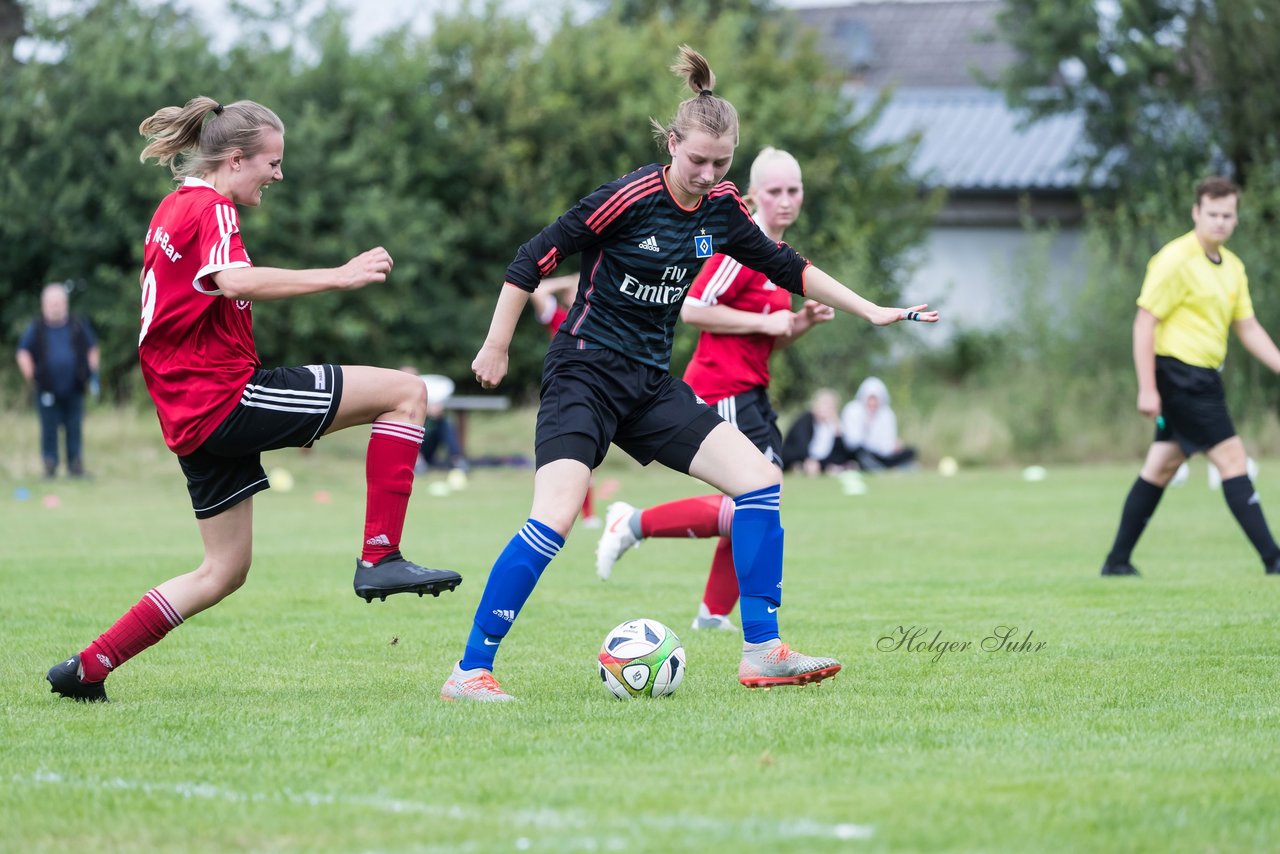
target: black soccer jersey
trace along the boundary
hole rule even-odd
[[[682,303],[701,265],[717,251],[767,275],[774,283],[796,293],[803,293],[803,273],[809,262],[784,243],[772,242],[752,219],[732,182],[721,182],[692,210],[683,209],[673,198],[666,182],[665,166],[654,163],[600,187],[522,246],[507,271],[507,281],[530,292],[567,256],[582,252],[582,269],[577,298],[560,330],[579,340],[578,346],[602,346],[663,370],[668,370],[674,331]]]

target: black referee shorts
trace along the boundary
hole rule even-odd
[[[1163,425],[1156,428],[1155,441],[1176,441],[1185,455],[1207,450],[1237,434],[1227,408],[1221,375],[1217,370],[1187,364],[1173,357],[1156,356],[1156,377],[1157,389],[1161,397]]]
[[[676,471],[688,473],[690,463],[708,434],[723,420],[684,383],[663,370],[636,362],[614,351],[602,348],[580,350],[553,346],[545,358],[535,438],[536,467],[561,459],[575,459],[594,469],[603,460],[611,441],[644,466],[655,460]]]
[[[196,517],[203,520],[217,515],[270,486],[259,458],[262,452],[287,447],[309,447],[333,423],[342,395],[342,371],[340,365],[325,364],[255,371],[242,393],[239,403],[206,441],[191,454],[179,457]]]
[[[714,405],[717,412],[724,420],[735,426],[751,440],[770,462],[779,467],[783,467],[781,455],[782,439],[777,423],[777,413],[773,410],[765,388],[757,387],[737,395],[719,400]]]

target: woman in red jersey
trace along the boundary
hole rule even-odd
[[[422,568],[402,557],[399,547],[425,415],[426,389],[420,379],[392,369],[324,364],[266,370],[261,367],[252,333],[253,304],[330,290],[350,290],[385,281],[394,263],[382,246],[359,254],[339,268],[296,270],[253,266],[241,237],[237,206],[258,207],[265,188],[283,180],[284,126],[274,112],[250,100],[224,105],[200,96],[181,107],[165,107],[141,123],[139,130],[149,141],[140,158],[167,165],[182,184],[159,204],[146,234],[141,286],[140,360],[144,379],[157,410],[164,437],[183,469],[204,547],[204,559],[196,569],[156,586],[88,647],[48,670],[53,692],[81,701],[106,701],[105,676],[190,617],[216,604],[244,584],[252,558],[252,495],[270,486],[260,461],[261,451],[311,445],[319,436],[354,425],[373,424],[366,460],[367,502],[362,554],[356,561],[355,592],[368,601],[401,592],[438,593],[462,582],[457,572]]]
[[[781,439],[775,413],[767,396],[770,357],[818,325],[834,318],[834,308],[807,299],[798,313],[791,310],[792,294],[725,254],[715,254],[699,272],[681,309],[681,319],[701,329],[701,335],[683,380],[725,420],[739,428],[770,462],[781,469]],[[610,505],[606,515],[606,525],[597,546],[597,575],[607,581],[618,558],[645,537],[719,538],[693,629],[737,629],[728,617],[739,597],[730,537],[734,504],[728,495],[719,494],[679,500],[640,510],[622,501]],[[754,218],[768,238],[779,243],[802,209],[804,194],[800,165],[790,153],[766,146],[752,163],[746,200],[754,206]]]

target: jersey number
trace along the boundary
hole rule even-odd
[[[147,269],[142,282],[141,307],[141,327],[138,342],[140,346],[148,330],[154,314],[156,297],[156,278],[153,270]]]

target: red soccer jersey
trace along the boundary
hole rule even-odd
[[[764,334],[717,334],[703,331],[700,335],[693,357],[684,374],[684,379],[703,400],[711,404],[758,387],[767,387],[769,383],[769,358],[776,343],[776,337]],[[791,309],[791,293],[774,284],[763,274],[748,268],[727,255],[715,254],[699,271],[686,300],[702,306],[723,305],[745,312],[764,314]]]
[[[166,444],[175,454],[186,455],[198,448],[232,411],[259,360],[253,340],[251,303],[224,298],[209,275],[228,268],[252,266],[240,237],[237,211],[233,202],[199,179],[187,178],[183,186],[167,196],[156,209],[145,240],[139,354],[144,381],[156,406]]]
[[[568,310],[566,309],[557,302],[557,304],[551,319],[545,324],[551,337],[554,338],[560,327],[568,316]]]

